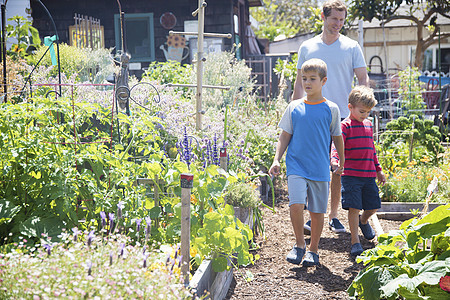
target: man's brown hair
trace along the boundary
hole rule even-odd
[[[335,9],[339,11],[345,11],[345,17],[347,17],[347,8],[345,4],[342,1],[338,0],[329,0],[325,2],[324,1],[322,10],[325,17],[326,17],[330,16],[332,8],[333,9]]]

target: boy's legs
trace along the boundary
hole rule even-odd
[[[304,222],[303,214],[304,210],[304,204],[293,204],[291,205],[290,206],[290,217],[294,232],[296,240],[296,246],[300,248],[305,248],[306,244],[305,242],[303,230]]]
[[[359,234],[359,223],[360,209],[350,208],[348,210],[348,220],[351,236],[351,244],[353,245],[357,243],[360,243]]]
[[[317,254],[318,254],[318,247],[324,223],[324,214],[322,213],[316,213],[310,212],[311,220],[311,235],[309,251],[313,252]],[[302,236],[303,234],[303,229],[302,231]]]
[[[370,210],[364,210],[361,216],[360,220],[361,224],[367,224],[370,217],[377,212],[378,209],[372,209]]]

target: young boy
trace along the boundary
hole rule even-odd
[[[280,160],[287,147],[286,160],[289,198],[290,216],[296,239],[296,243],[286,257],[288,262],[299,265],[303,261],[303,266],[311,266],[319,264],[318,246],[324,223],[324,218],[327,208],[330,174],[329,153],[331,138],[335,144],[340,157],[344,158],[343,140],[341,135],[339,107],[322,96],[322,88],[326,81],[327,68],[325,62],[319,59],[311,59],[304,62],[301,68],[302,76],[302,84],[306,93],[306,97],[292,101],[288,106],[279,124],[282,131],[279,138],[273,163],[268,174],[275,175],[280,174]],[[306,245],[303,232],[304,220],[303,215],[305,204],[310,212],[311,218],[311,237],[309,251],[306,253]],[[335,171],[338,175],[342,173],[342,167],[345,162],[343,158]]]
[[[359,238],[358,231],[359,226],[365,238],[369,240],[373,239],[376,234],[368,222],[369,218],[381,207],[379,192],[375,179],[376,177],[379,183],[385,185],[386,179],[378,161],[373,141],[373,134],[372,123],[367,118],[371,110],[377,103],[373,93],[373,90],[365,86],[357,86],[350,93],[348,106],[350,113],[348,117],[342,121],[341,126],[345,149],[345,157],[344,170],[341,177],[342,189],[342,208],[348,210],[348,219],[351,235],[351,245],[350,255],[355,256],[360,255],[363,251]],[[333,148],[331,161],[332,169],[342,165],[339,160],[340,154]],[[364,210],[361,216],[360,215],[360,210]]]

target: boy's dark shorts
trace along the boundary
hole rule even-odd
[[[364,177],[346,176],[341,177],[342,188],[341,186],[342,198],[342,208],[347,210],[351,208],[362,210],[368,210],[379,209],[381,206],[381,201],[379,195],[379,190],[376,181],[376,177]]]

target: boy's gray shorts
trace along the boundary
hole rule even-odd
[[[313,181],[297,175],[288,175],[288,182],[289,206],[293,204],[302,204],[306,205],[306,209],[314,213],[326,213],[327,209],[328,198],[329,192],[329,182],[325,181]]]

